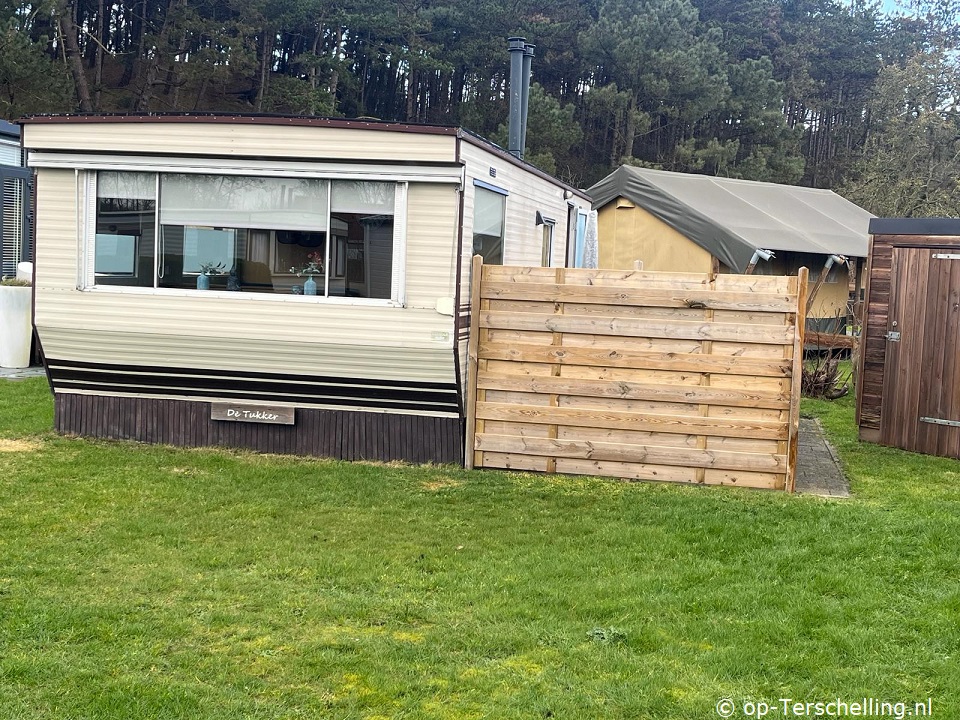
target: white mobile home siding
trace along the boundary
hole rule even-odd
[[[455,159],[455,137],[442,134],[422,134],[375,129],[371,124],[357,123],[357,128],[289,125],[245,124],[222,122],[130,122],[32,123],[26,126],[29,148],[41,148],[51,151],[75,151],[161,155],[169,153],[226,157],[265,157],[269,158],[382,161],[415,161],[427,163],[453,163]],[[77,147],[80,133],[83,137],[82,148]]]
[[[408,195],[406,307],[353,305],[302,298],[267,299],[252,293],[211,293],[204,297],[173,291],[124,292],[110,289],[79,290],[81,225],[78,196],[84,186],[83,174],[43,168],[38,174],[37,287],[36,323],[48,358],[171,367],[220,367],[234,371],[269,372],[443,382],[454,382],[453,318],[436,312],[437,299],[454,293],[448,270],[455,260],[454,235],[450,228],[457,218],[456,194],[452,185],[410,185]]]

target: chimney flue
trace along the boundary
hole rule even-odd
[[[527,128],[529,95],[531,75],[532,60],[534,56],[535,45],[525,43],[523,56],[522,87],[520,131],[520,153],[519,157],[523,159],[525,151]]]
[[[508,39],[511,62],[509,90],[509,118],[508,151],[518,158],[522,157],[523,127],[523,107],[525,103],[523,88],[524,84],[523,80],[526,49],[525,39],[521,37],[512,37]]]

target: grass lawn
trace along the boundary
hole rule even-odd
[[[857,443],[851,401],[805,404],[805,412],[821,416],[852,477],[853,500],[838,501],[740,489],[687,487],[525,474],[357,464],[62,438],[51,433],[51,400],[43,380],[0,382],[0,718],[714,718],[717,699],[730,697],[742,718],[743,700],[847,700],[932,701],[934,718],[960,718],[960,463]]]

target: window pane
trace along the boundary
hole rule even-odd
[[[474,253],[482,255],[486,264],[502,264],[505,208],[505,196],[480,187],[475,187],[473,243]]]
[[[156,220],[155,175],[146,173],[99,172],[97,178],[97,208],[94,262],[95,284],[154,287],[154,253]]]
[[[331,212],[330,295],[384,299],[392,298],[395,185],[391,183],[335,181],[332,185]]]
[[[298,230],[322,230],[326,228],[327,208],[327,181],[314,179],[274,178],[172,174],[162,176],[160,221],[165,225],[179,225]]]

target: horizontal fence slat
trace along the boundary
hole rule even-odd
[[[544,377],[521,375],[497,375],[481,372],[478,379],[478,387],[484,389],[548,394],[685,403],[780,409],[789,409],[789,397],[782,393],[758,390],[749,391],[699,386],[676,386],[656,385],[624,381],[595,381],[557,377]]]
[[[499,300],[537,301],[544,303],[589,303],[607,305],[620,303],[631,306],[671,308],[688,308],[783,313],[796,309],[797,296],[773,293],[714,291],[707,289],[685,289],[675,290],[656,288],[627,288],[609,285],[602,286],[547,283],[485,282],[480,290],[482,299]]]
[[[791,376],[793,359],[773,358],[768,360],[734,355],[725,356],[688,353],[629,351],[598,348],[557,347],[519,344],[485,343],[480,346],[479,355],[481,359],[566,365],[579,365],[600,367],[709,373],[786,378]]]
[[[675,447],[661,447],[587,441],[485,434],[477,434],[475,444],[476,450],[514,454],[600,460],[676,466],[781,473],[785,473],[787,468],[786,455],[725,452]]]
[[[583,333],[597,335],[688,339],[722,341],[735,341],[749,343],[782,345],[791,343],[795,332],[792,326],[745,325],[690,321],[664,321],[606,316],[576,316],[490,311],[479,311],[480,328],[545,331],[561,333]]]
[[[620,412],[602,409],[587,410],[541,406],[477,402],[477,419],[557,425],[593,427],[727,437],[740,437],[785,440],[787,436],[787,427],[783,422],[735,418],[717,418],[697,416],[669,415],[660,416],[641,413]]]

